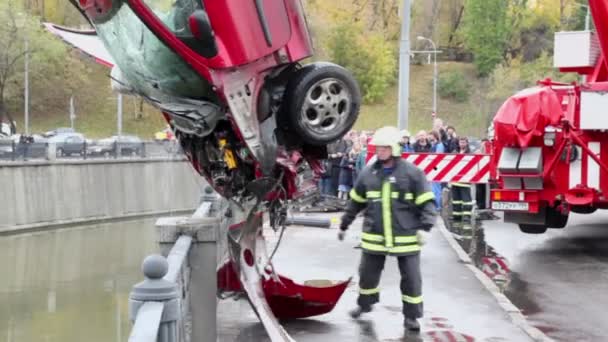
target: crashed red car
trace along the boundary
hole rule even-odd
[[[256,305],[258,289],[275,304],[281,295],[303,302],[293,306],[304,308],[299,314],[273,305],[274,312],[296,318],[330,311],[346,286],[344,282],[323,290],[325,296],[316,296],[307,289],[282,278],[253,261],[266,250],[260,248],[261,220],[252,219],[267,210],[272,226],[282,225],[288,204],[302,203],[316,192],[315,177],[321,169],[319,161],[327,156],[326,145],[342,137],[353,125],[358,115],[361,99],[359,87],[350,72],[333,63],[319,62],[304,65],[299,62],[314,54],[303,9],[299,0],[216,1],[212,0],[70,0],[93,25],[95,32],[79,32],[47,24],[48,29],[111,68],[112,88],[120,92],[141,96],[163,113],[193,166],[221,195],[230,200],[232,215],[229,236],[232,258],[226,274],[234,273],[249,296],[258,315],[267,302]],[[306,298],[316,298],[307,305]]]

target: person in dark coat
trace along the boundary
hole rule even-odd
[[[444,143],[446,151],[446,153],[458,153],[459,143],[455,128],[452,126],[448,126],[446,131],[447,135],[447,139],[445,143]]]
[[[340,171],[339,178],[338,197],[341,199],[348,199],[348,194],[352,188],[353,184],[353,177],[355,161],[355,157],[353,153],[349,153],[343,157],[340,166],[341,170]]]
[[[425,131],[421,131],[416,134],[416,141],[413,145],[414,152],[419,153],[426,153],[431,152],[432,147],[429,143],[427,139],[427,134]]]
[[[341,166],[342,159],[349,151],[349,144],[346,140],[342,139],[328,145],[328,165],[332,168],[328,170],[329,174],[330,183],[327,195],[336,196],[338,195],[339,179],[341,169],[340,164]]]

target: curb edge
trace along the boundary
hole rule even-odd
[[[501,292],[496,284],[480,270],[474,265],[470,257],[458,243],[447,229],[442,217],[436,226],[447,241],[451,248],[455,251],[459,258],[475,276],[486,289],[496,300],[498,304],[506,313],[514,324],[523,331],[535,341],[550,342],[555,341],[540,330],[529,323],[526,318],[516,306]]]

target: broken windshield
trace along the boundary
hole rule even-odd
[[[201,77],[185,62],[162,42],[146,27],[129,6],[123,5],[110,19],[100,23],[96,23],[96,30],[121,72],[112,74],[121,76],[120,82],[127,82],[126,86],[132,88],[136,92],[154,98],[160,93],[174,96],[201,99],[207,99],[214,98],[214,94],[209,83]],[[187,30],[187,16],[185,12],[195,8],[193,1],[179,1],[147,0],[146,2],[161,21],[167,25],[173,31]]]
[[[144,0],[144,2],[169,29],[179,36],[187,35],[191,34],[188,24],[188,18],[194,11],[196,9],[200,8],[196,1],[192,0]]]

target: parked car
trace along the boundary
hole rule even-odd
[[[61,133],[56,135],[49,139],[49,142],[55,144],[55,149],[57,157],[68,156],[76,154],[84,156],[86,151],[86,140],[82,134],[78,133]]]
[[[469,142],[469,146],[472,153],[476,153],[481,147],[481,139],[474,137],[468,137]]]
[[[144,143],[138,136],[122,135],[120,136],[113,136],[109,138],[101,139],[89,150],[89,154],[94,155],[101,155],[107,157],[116,156],[120,147],[121,155],[143,155]]]
[[[50,138],[61,134],[65,134],[76,133],[74,129],[73,128],[65,127],[60,127],[53,130],[45,132],[43,135],[45,137]]]
[[[1,139],[0,142],[0,157],[4,159],[36,158],[47,158],[47,139],[40,135],[35,134],[28,136],[24,136],[20,134],[15,134],[10,137]]]
[[[12,157],[13,153],[14,144],[12,139],[9,137],[3,137],[1,138],[0,139],[0,159],[9,159]]]
[[[1,124],[0,122],[0,136],[4,138],[9,137],[12,133],[11,125],[7,123],[2,122]]]

